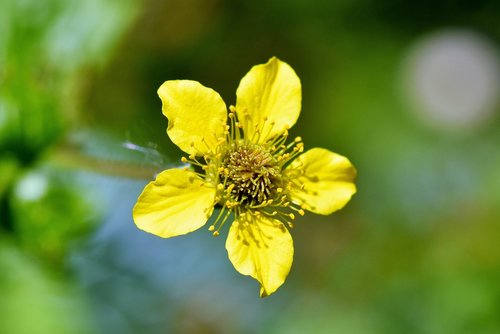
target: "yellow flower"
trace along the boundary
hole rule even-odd
[[[287,144],[288,129],[295,124],[301,110],[301,83],[293,69],[287,64],[273,57],[266,64],[256,65],[243,77],[237,90],[236,106],[230,106],[228,112],[224,102],[217,92],[195,81],[185,80],[166,81],[157,91],[162,101],[162,112],[168,119],[167,134],[178,147],[189,155],[181,160],[191,163],[196,170],[169,169],[162,172],[145,187],[133,210],[134,220],[139,229],[166,238],[189,233],[205,225],[217,204],[221,207],[214,222],[208,229],[216,236],[227,221],[231,221],[226,246],[230,260],[238,272],[255,278],[261,285],[260,295],[264,297],[276,291],[284,282],[292,265],[294,248],[289,230],[296,215],[304,215],[304,210],[326,215],[342,208],[356,191],[354,183],[356,171],[347,158],[322,148],[313,148],[303,153],[304,146],[299,136]]]

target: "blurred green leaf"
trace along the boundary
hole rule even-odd
[[[70,281],[66,281],[61,277],[48,273],[35,261],[18,250],[6,239],[0,237],[0,296],[0,312],[1,316],[0,333],[21,334],[71,333],[77,334],[96,333],[91,324],[88,306],[80,293]]]
[[[22,162],[29,163],[37,159],[43,151],[61,137],[75,121],[85,82],[82,78],[82,71],[94,67],[102,66],[109,57],[120,36],[134,17],[137,3],[132,1],[71,1],[53,0],[41,2],[40,1],[2,1],[2,9],[0,13],[0,78],[0,150],[8,150],[15,153]]]
[[[62,173],[56,170],[38,169],[27,173],[17,182],[10,199],[11,213],[16,234],[22,245],[43,259],[58,265],[62,264],[71,245],[85,237],[94,227],[99,214],[84,197],[85,192],[70,174]]]
[[[9,155],[0,156],[0,199],[4,198],[6,192],[12,183],[17,173],[18,166],[19,164],[17,160],[13,156]]]

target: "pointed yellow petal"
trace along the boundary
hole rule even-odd
[[[274,57],[265,64],[256,65],[244,76],[240,83],[236,93],[237,97],[236,108],[239,120],[243,126],[246,136],[257,143],[263,143],[268,139],[280,134],[294,125],[299,116],[301,107],[301,85],[300,80],[292,68],[287,64]]]
[[[158,94],[162,101],[162,109],[163,113],[168,119],[168,125],[167,132],[170,138],[180,149],[189,154],[202,155],[210,152],[214,152],[218,144],[218,140],[225,137],[224,133],[227,119],[227,112],[225,103],[217,92],[200,84],[199,82],[187,80],[173,80],[164,82],[158,90]]]
[[[237,271],[244,275],[248,275],[260,282],[261,286],[260,295],[264,297],[269,295],[278,289],[284,282],[290,270],[293,260],[293,243],[291,235],[281,222],[261,216],[257,219],[235,221],[231,226],[226,244],[229,258]]]
[[[133,217],[138,228],[150,233],[166,238],[185,234],[193,231],[204,225],[211,214],[213,210],[215,196],[216,192],[215,188],[209,186],[193,172],[177,169],[172,169],[161,172],[157,177],[155,181],[148,183],[139,198],[133,210]]]
[[[315,213],[326,215],[342,208],[350,199],[356,191],[354,181],[356,174],[356,170],[347,158],[322,148],[314,148],[302,154],[289,165],[286,169],[286,173],[293,175],[298,174],[294,182],[297,186],[292,188],[291,193],[292,199],[306,209]]]

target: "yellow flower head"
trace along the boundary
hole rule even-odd
[[[237,271],[255,278],[261,285],[260,296],[266,296],[277,290],[285,281],[293,260],[293,243],[289,230],[296,215],[304,215],[304,210],[326,215],[342,208],[356,191],[354,180],[356,171],[347,158],[322,148],[314,148],[304,152],[302,140],[298,137],[288,143],[288,129],[295,124],[301,110],[301,83],[294,70],[287,64],[273,57],[266,64],[256,65],[243,77],[237,90],[236,106],[230,106],[228,112],[224,102],[217,92],[195,81],[185,80],[166,81],[157,91],[162,101],[163,114],[168,118],[167,134],[178,147],[189,155],[181,161],[192,163],[197,171],[174,169],[165,170],[146,186],[133,209],[134,220],[139,229],[166,238],[189,233],[205,225],[217,204],[221,208],[209,229],[216,237],[225,223],[230,221],[231,225],[226,243],[229,258]]]

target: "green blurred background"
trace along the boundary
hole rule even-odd
[[[500,119],[499,0],[460,1],[324,0],[255,1],[205,0],[166,1],[154,0],[0,0],[0,333],[353,333],[500,333]],[[253,65],[266,62],[273,55],[292,65],[303,84],[303,112],[291,134],[302,136],[307,147],[324,147],[349,157],[358,170],[358,192],[345,209],[327,218],[309,214],[299,220],[292,232],[296,250],[293,268],[285,284],[272,297],[258,299],[258,283],[235,272],[223,248],[225,235],[215,239],[205,230],[166,241],[135,229],[130,212],[143,186],[159,171],[179,164],[181,153],[165,135],[166,122],[155,90],[167,79],[193,79],[217,90],[228,104],[234,103],[239,80]]]

